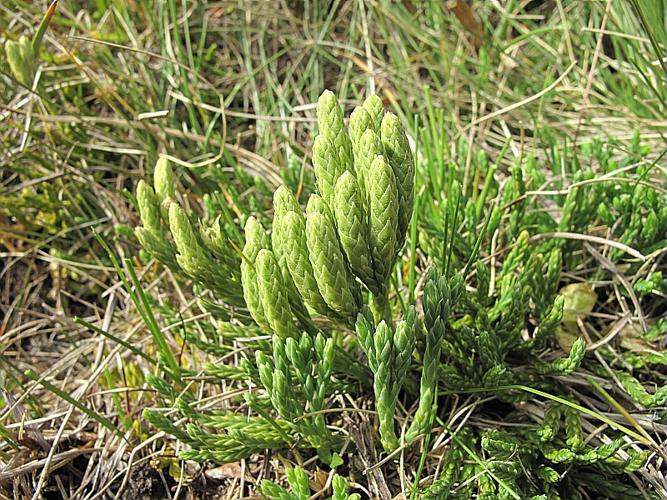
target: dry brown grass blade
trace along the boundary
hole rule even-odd
[[[453,2],[449,2],[448,6],[459,20],[464,28],[470,33],[473,45],[478,50],[483,44],[483,28],[481,24],[477,19],[471,6],[466,0],[454,0]]]

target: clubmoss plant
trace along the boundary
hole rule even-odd
[[[136,192],[142,227],[136,230],[137,238],[151,256],[193,281],[200,291],[210,291],[217,304],[201,302],[215,314],[215,328],[203,328],[205,338],[184,326],[181,336],[186,343],[221,358],[243,344],[240,363],[206,363],[204,374],[242,387],[246,393],[235,402],[236,411],[199,408],[188,394],[176,393],[165,381],[147,380],[189,424],[177,425],[162,411],[146,411],[147,420],[184,442],[183,458],[229,462],[271,450],[316,455],[322,463],[336,468],[348,435],[337,416],[342,395],[371,400],[379,445],[389,454],[404,445],[404,452],[428,454],[433,432],[448,435],[440,473],[421,488],[419,467],[412,490],[413,497],[556,498],[578,490],[626,492],[626,476],[642,469],[655,447],[651,437],[624,424],[610,420],[588,401],[599,396],[598,407],[613,399],[596,380],[610,370],[637,408],[658,409],[667,398],[664,388],[650,389],[617,362],[618,353],[602,350],[606,366],[589,354],[590,344],[581,330],[601,301],[587,281],[563,286],[562,266],[580,265],[583,242],[570,234],[583,234],[612,217],[617,219],[607,230],[621,241],[608,255],[610,262],[637,270],[639,250],[659,246],[667,215],[654,193],[622,181],[611,193],[599,188],[586,169],[574,174],[575,187],[561,189],[558,218],[540,207],[530,194],[547,180],[532,157],[511,164],[504,184],[497,181],[498,167],[482,154],[472,156],[477,187],[460,184],[464,165],[454,165],[435,176],[426,171],[419,212],[414,216],[416,166],[409,141],[397,117],[383,111],[380,100],[372,96],[352,112],[347,127],[342,108],[331,92],[324,92],[317,105],[318,132],[312,154],[316,191],[301,199],[285,185],[273,192],[273,219],[250,207],[231,218],[219,202],[207,217],[186,212],[168,162],[160,160],[155,171],[153,188],[141,182]],[[519,433],[485,423],[471,429],[455,430],[448,418],[460,414],[450,395],[482,406],[495,420],[512,419],[520,407]],[[292,491],[267,481],[261,485],[264,494],[273,498],[304,498],[310,495],[306,473],[291,468],[286,474]],[[409,234],[412,265],[423,252],[425,277],[396,271]],[[334,479],[334,498],[349,498],[342,479]],[[585,377],[587,398],[568,384]],[[599,420],[610,427],[602,438],[591,434]],[[604,489],[594,482],[595,474],[610,478]],[[566,474],[572,466],[595,472],[578,475]],[[606,155],[595,147],[587,152],[600,160]]]
[[[290,436],[302,436],[327,462],[331,457],[329,446],[334,441],[320,412],[325,409],[331,388],[327,381],[333,369],[335,351],[344,363],[350,357],[315,329],[310,316],[319,315],[344,328],[354,325],[363,306],[372,328],[362,342],[374,376],[381,435],[385,449],[392,450],[399,446],[394,427],[395,409],[402,382],[409,372],[418,323],[412,307],[404,320],[394,325],[388,296],[390,276],[405,239],[406,227],[412,215],[414,184],[414,163],[406,136],[393,114],[384,115],[380,101],[373,96],[354,112],[350,125],[352,139],[344,122],[342,107],[331,92],[326,91],[317,102],[318,133],[313,146],[313,165],[319,194],[311,194],[304,212],[292,193],[283,185],[274,192],[273,217],[269,233],[253,215],[245,219],[245,236],[239,259],[230,245],[232,231],[217,220],[211,226],[191,221],[177,200],[171,164],[161,157],[155,168],[153,188],[141,182],[136,195],[142,226],[136,230],[137,237],[151,256],[194,279],[228,304],[238,304],[240,294],[252,320],[263,333],[272,335],[272,357],[261,349],[257,351],[254,380],[262,383],[274,410],[290,427]],[[216,351],[213,345],[199,342],[203,349]],[[197,442],[202,442],[202,433],[196,433]]]

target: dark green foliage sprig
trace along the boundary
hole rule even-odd
[[[466,458],[466,448],[471,449],[475,447],[475,439],[470,431],[462,430],[456,434],[450,448],[445,456],[440,475],[428,486],[419,490],[419,498],[425,500],[433,498],[446,498],[455,484],[465,482],[471,469],[463,464]]]
[[[649,393],[645,387],[634,377],[630,373],[618,371],[615,374],[618,379],[623,386],[627,393],[634,401],[647,408],[659,407],[665,404],[667,400],[667,386],[663,386],[657,389],[653,394]]]
[[[448,321],[451,309],[461,291],[462,282],[459,275],[450,280],[445,277],[432,275],[425,286],[424,297],[424,312],[425,344],[423,352],[423,364],[420,385],[420,393],[418,407],[411,424],[406,433],[406,441],[411,442],[421,434],[427,431],[432,424],[435,415],[441,350],[448,326]]]
[[[309,480],[307,475],[303,468],[299,467],[289,467],[285,469],[285,476],[290,489],[281,486],[270,480],[266,479],[261,482],[261,490],[263,495],[270,499],[285,500],[306,500],[311,497]],[[328,500],[358,500],[361,498],[359,494],[348,494],[348,483],[346,479],[337,474],[333,476],[332,485],[332,495]]]
[[[376,410],[378,414],[380,436],[384,449],[389,452],[393,451],[400,445],[395,431],[394,416],[399,394],[410,368],[418,327],[415,310],[412,306],[408,311],[406,318],[398,322],[394,328],[381,321],[375,328],[371,312],[366,308],[358,315],[356,326],[357,335],[361,346],[368,359],[368,363],[374,376],[373,385],[376,402]]]
[[[578,394],[570,389],[569,382],[591,368],[598,374],[596,359],[586,355],[587,345],[581,337],[577,320],[597,324],[588,315],[602,293],[582,283],[578,292],[585,300],[572,299],[572,290],[562,289],[562,266],[573,269],[586,257],[581,240],[562,238],[540,238],[533,236],[553,232],[610,235],[600,231],[600,224],[607,224],[618,242],[623,240],[634,249],[648,248],[641,231],[631,231],[637,220],[663,228],[662,236],[648,230],[644,233],[654,238],[649,245],[665,246],[664,226],[657,223],[664,208],[653,189],[644,184],[640,192],[653,191],[640,200],[633,182],[601,181],[587,168],[569,178],[574,185],[556,199],[560,211],[545,210],[531,192],[543,188],[549,179],[533,158],[528,158],[509,169],[510,180],[503,185],[487,178],[482,190],[485,195],[500,195],[500,203],[485,214],[486,205],[469,199],[476,193],[460,193],[454,169],[448,170],[457,193],[445,190],[447,196],[432,208],[439,216],[425,215],[424,228],[433,230],[438,242],[446,240],[446,251],[441,251],[423,234],[419,244],[438,264],[454,273],[465,267],[482,225],[488,230],[482,240],[481,249],[495,238],[504,240],[504,256],[493,270],[480,261],[474,262],[475,288],[453,304],[442,346],[442,362],[439,378],[445,394],[485,393],[494,399],[515,403],[530,398],[524,393],[513,392],[507,388],[525,384],[584,407]],[[522,498],[543,495],[547,498],[590,486],[561,474],[570,463],[607,476],[609,483],[623,491],[624,474],[637,463],[645,464],[646,455],[625,450],[628,443],[620,434],[611,433],[611,442],[591,440],[584,430],[589,418],[573,407],[549,403],[537,429],[523,433],[494,430],[482,434],[481,447],[488,452],[475,489],[458,488],[454,481],[448,491],[452,497],[471,495],[473,491],[488,498],[504,497],[508,492],[495,478],[502,481]],[[640,405],[653,408],[663,400],[663,388],[650,389],[624,370],[617,370],[624,375],[618,378],[630,397]],[[640,267],[632,254],[614,248],[609,255],[629,273]],[[584,148],[585,154],[597,155],[607,174],[621,167],[601,151]],[[472,168],[483,168],[480,177],[495,171],[483,160]],[[451,226],[469,228],[468,234],[452,235]],[[608,210],[603,221],[596,209],[599,205]],[[606,360],[614,364],[618,361],[616,352]],[[432,228],[434,219],[444,221],[441,227]],[[534,490],[524,479],[536,480]],[[649,175],[648,162],[640,175]],[[497,250],[498,246],[488,248],[489,254]],[[638,161],[635,156],[624,164]]]
[[[579,367],[585,356],[585,341],[579,337],[573,344],[567,357],[555,360],[548,364],[540,363],[536,365],[537,370],[543,373],[551,374],[566,375],[570,374]]]
[[[260,380],[270,398],[272,406],[290,427],[310,443],[318,452],[323,460],[328,462],[331,458],[330,447],[333,441],[333,437],[327,428],[321,411],[325,408],[333,365],[334,347],[332,339],[325,340],[321,334],[313,338],[307,333],[303,333],[299,340],[291,338],[285,340],[278,336],[273,337],[273,358],[258,350],[256,357]]]
[[[290,430],[282,428],[280,433],[275,427],[264,419],[259,417],[244,418],[238,429],[232,428],[226,432],[218,433],[210,433],[203,429],[200,425],[190,424],[186,427],[188,438],[186,442],[191,444],[191,449],[185,450],[180,454],[183,459],[190,460],[204,461],[209,460],[221,463],[229,463],[262,451],[268,448],[275,448],[285,446],[288,442],[283,435]],[[231,420],[220,425],[231,425],[239,421]]]

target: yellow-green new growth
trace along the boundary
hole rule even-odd
[[[259,326],[266,332],[272,332],[271,328],[265,314],[264,307],[260,296],[255,267],[255,261],[260,250],[269,248],[269,243],[268,238],[261,225],[254,217],[249,217],[246,222],[245,227],[245,244],[243,248],[243,258],[241,264],[241,272],[243,292],[244,298],[248,309],[252,317]]]
[[[160,156],[155,166],[154,175],[154,184],[155,192],[162,204],[169,199],[175,199],[175,191],[173,175],[173,171],[168,159],[164,156]]]
[[[355,154],[355,170],[360,174],[360,184],[363,190],[365,208],[368,207],[371,186],[369,184],[369,174],[372,164],[376,157],[383,155],[383,146],[379,135],[372,129],[366,129],[359,138],[358,150]]]
[[[356,107],[350,116],[349,125],[349,134],[352,144],[354,159],[354,169],[363,197],[363,203],[367,202],[368,189],[366,185],[366,176],[372,162],[377,155],[384,154],[380,136],[381,121],[384,114],[382,102],[377,96],[373,95],[365,100],[362,106]],[[365,136],[368,131],[372,132]]]
[[[358,311],[357,298],[359,294],[342,252],[333,219],[324,201],[316,195],[311,195],[307,206],[306,227],[306,237],[309,256],[319,291],[329,307],[353,322]]]
[[[309,257],[306,239],[306,223],[305,218],[301,212],[290,211],[284,215],[279,226],[274,226],[274,230],[280,234],[285,260],[292,278],[298,291],[309,306],[319,313],[328,316],[334,315],[332,310],[326,304],[318,288]]]
[[[381,129],[381,139],[385,154],[390,165],[394,171],[399,199],[397,246],[396,251],[399,251],[403,244],[409,222],[412,216],[414,200],[414,184],[415,170],[414,161],[406,134],[397,117],[391,113],[387,113],[382,120]]]
[[[144,249],[154,258],[168,266],[173,270],[178,268],[176,260],[176,250],[171,242],[167,237],[166,229],[162,222],[159,201],[152,188],[142,180],[137,187],[137,203],[140,217],[143,227],[139,227],[135,228],[135,234]]]
[[[365,131],[369,129],[379,134],[379,129],[376,129],[373,120],[373,118],[370,114],[367,109],[362,106],[358,106],[353,111],[350,116],[348,129],[351,142],[352,142],[353,152],[355,156],[355,160],[358,152],[359,144],[361,138]]]
[[[141,222],[144,228],[153,233],[160,234],[162,229],[161,224],[161,217],[159,208],[160,204],[158,198],[152,188],[147,183],[142,180],[140,180],[137,186],[137,193],[136,195]]]
[[[359,142],[365,131],[370,129],[379,136],[384,112],[383,105],[381,99],[375,95],[370,95],[361,106],[357,106],[350,115],[349,126],[349,135],[352,142],[353,150],[355,154],[355,158],[358,151]]]
[[[371,117],[373,128],[376,133],[380,132],[381,125],[384,115],[384,106],[382,101],[380,97],[376,95],[371,95],[363,102],[363,108],[367,110],[367,111]]]
[[[169,226],[177,251],[176,260],[181,269],[191,277],[215,292],[219,296],[236,303],[239,299],[230,291],[238,287],[238,281],[235,281],[234,276],[215,260],[208,249],[204,247],[199,237],[199,232],[195,231],[186,213],[177,203],[173,202],[169,207]]]
[[[317,106],[317,117],[319,134],[328,137],[334,145],[338,162],[344,170],[352,170],[352,146],[343,119],[343,111],[337,98],[331,91],[325,90],[319,98]]]
[[[383,156],[378,156],[372,163],[368,178],[369,195],[370,247],[377,280],[380,285],[384,285],[390,274],[396,253],[397,237],[396,230],[398,222],[398,195],[395,176],[392,169]]]
[[[205,271],[200,265],[204,258],[202,249],[198,242],[196,234],[185,211],[176,203],[172,203],[169,208],[169,226],[178,251],[177,259],[179,264],[184,271],[189,274],[195,276]]]
[[[154,258],[168,267],[173,270],[178,270],[178,265],[176,259],[176,253],[172,244],[161,234],[153,232],[143,227],[137,227],[135,230],[135,235],[143,248]]]
[[[285,284],[277,262],[272,252],[266,249],[261,249],[258,253],[255,262],[255,267],[259,297],[263,305],[266,319],[273,332],[281,338],[293,337],[298,333],[293,321],[292,311],[289,302],[288,290]]]
[[[285,185],[281,185],[275,190],[273,200],[274,214],[274,218],[279,217],[285,213],[291,211],[299,212],[301,209],[295,196]]]
[[[336,148],[331,139],[324,135],[320,135],[315,138],[312,151],[312,161],[318,189],[322,197],[328,202],[332,200],[335,184],[338,178],[345,170],[338,160],[336,153]]]
[[[353,158],[352,145],[343,120],[343,111],[335,95],[329,91],[325,91],[319,98],[317,106],[317,117],[319,132],[313,146],[313,164],[319,190],[326,202],[330,202],[333,190],[338,177],[345,171],[353,169]]]
[[[271,241],[273,250],[279,260],[281,259],[284,253],[285,240],[282,237],[281,227],[284,221],[284,217],[289,211],[299,212],[301,210],[296,199],[285,185],[279,187],[274,193],[273,201],[274,213],[272,227]]]
[[[226,270],[233,277],[238,281],[240,279],[239,272],[240,259],[238,253],[230,250],[229,242],[223,228],[219,216],[208,226],[200,226],[200,236],[205,246],[217,260]]]
[[[379,293],[379,287],[375,278],[371,261],[367,220],[357,181],[351,172],[346,172],[337,180],[334,201],[334,213],[341,244],[351,268],[355,275],[375,294]]]
[[[296,316],[304,325],[310,325],[310,318],[288,268],[285,256],[285,243],[281,228],[286,213],[291,212],[300,212],[300,208],[295,197],[288,188],[284,186],[280,186],[274,194],[273,202],[274,210],[274,215],[271,238],[273,251],[279,266],[292,308]]]

